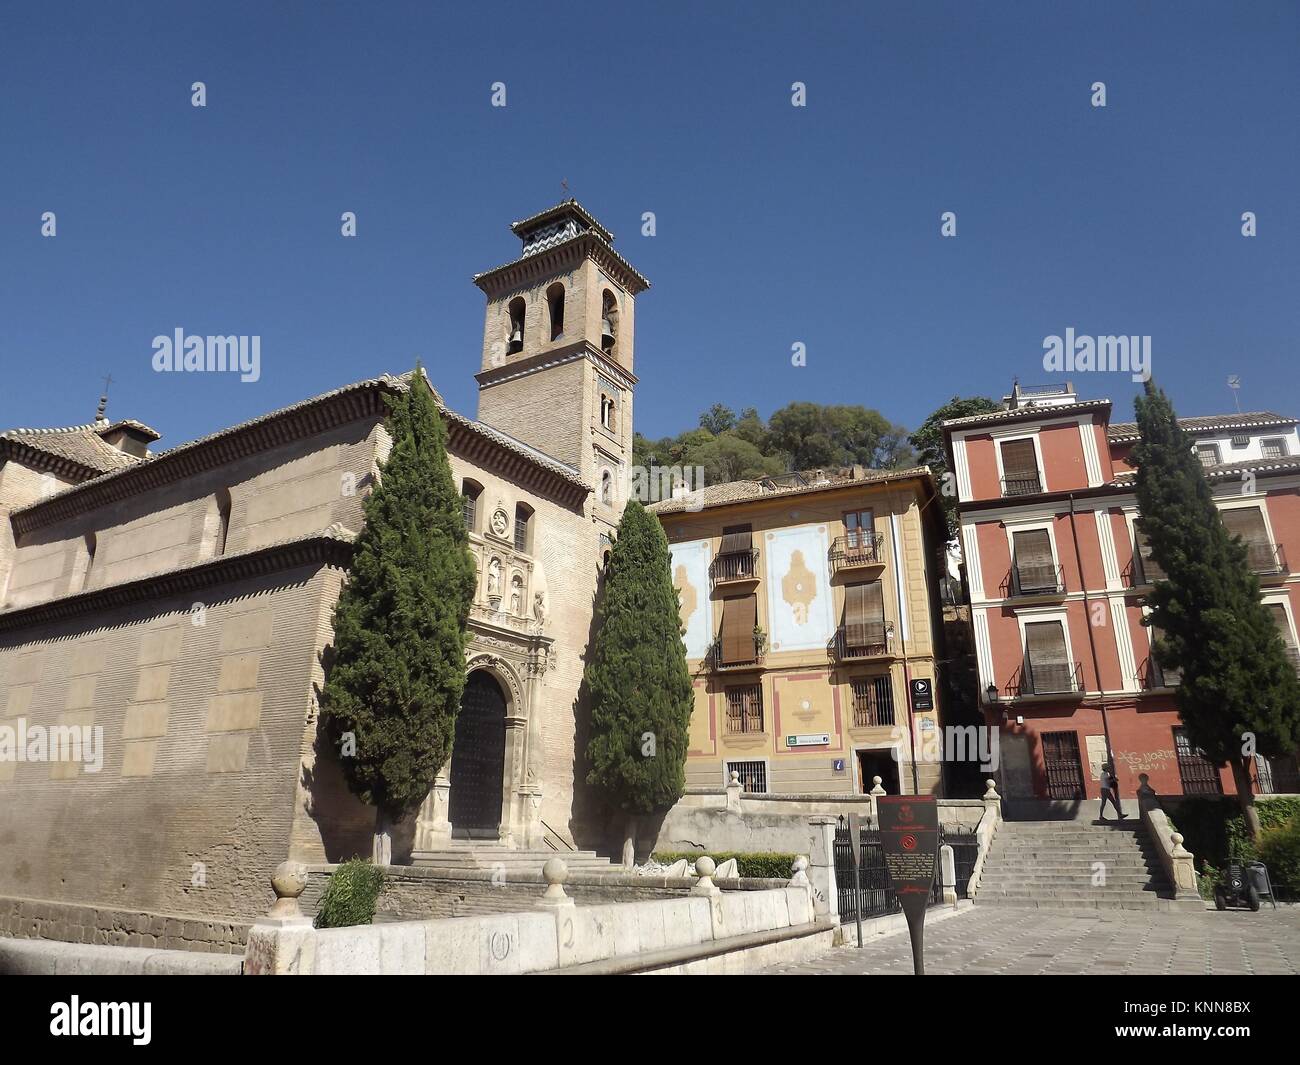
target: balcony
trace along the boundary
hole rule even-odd
[[[730,587],[758,581],[759,577],[758,561],[759,553],[758,549],[749,549],[741,551],[732,551],[717,555],[711,563],[709,570],[711,590],[723,586]]]
[[[1150,586],[1157,580],[1163,580],[1167,578],[1162,568],[1152,559],[1143,560],[1140,555],[1135,555],[1126,566],[1121,575],[1122,583],[1127,587],[1135,589]]]
[[[1044,564],[1020,564],[1012,567],[1002,584],[1003,595],[1007,598],[1038,596],[1058,597],[1064,595],[1066,591],[1062,567],[1058,565]]]
[[[1256,541],[1247,541],[1244,546],[1247,550],[1247,563],[1252,572],[1260,576],[1280,576],[1288,573],[1288,567],[1283,545]]]
[[[1012,684],[1018,696],[1035,696],[1065,694],[1080,694],[1084,693],[1081,663],[1040,663],[1036,665],[1027,659],[1022,667],[1017,681]]]
[[[834,540],[828,553],[832,576],[844,572],[856,572],[876,567],[882,567],[885,563],[883,548],[884,536],[879,533],[852,533],[845,536],[838,537]]]
[[[828,657],[834,661],[850,661],[886,657],[893,655],[894,623],[882,620],[852,625],[841,625],[828,643]]]
[[[1166,669],[1160,666],[1154,657],[1148,657],[1139,668],[1139,678],[1143,690],[1148,691],[1167,688],[1177,688],[1181,681],[1181,671],[1172,668]]]
[[[755,634],[752,639],[752,657],[724,661],[722,637],[716,638],[710,648],[705,661],[705,668],[711,672],[722,672],[752,670],[761,668],[765,657],[766,645],[766,635]]]
[[[1002,497],[1011,497],[1037,494],[1043,491],[1041,476],[1036,473],[1031,476],[1022,475],[1013,477],[1003,477],[1002,482]]]

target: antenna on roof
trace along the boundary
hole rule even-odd
[[[1239,396],[1240,384],[1240,375],[1232,374],[1227,377],[1227,386],[1233,391],[1237,414],[1242,414]]]
[[[104,378],[104,391],[100,398],[95,420],[98,423],[106,422],[106,408],[108,400],[108,394],[109,386],[113,381],[111,373]]]
[[[566,194],[570,193],[570,189],[568,184],[567,179],[562,178],[560,183]]]

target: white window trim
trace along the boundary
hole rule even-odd
[[[1009,554],[1011,570],[1015,569],[1014,533],[1045,530],[1049,533],[1049,541],[1054,564],[1059,570],[1062,566],[1055,538],[1053,519],[1046,520],[1032,520],[1008,521],[1004,523]]]
[[[1291,605],[1289,593],[1285,589],[1264,594],[1261,599],[1262,604],[1266,606],[1275,605],[1283,606],[1290,630],[1291,646],[1300,647],[1300,642],[1297,638],[1297,632],[1295,616]]]
[[[1041,490],[1045,492],[1049,491],[1039,437],[1039,429],[1035,428],[1029,432],[1021,428],[992,434],[998,477],[998,497],[1006,498],[1004,494],[1004,485],[1005,475],[1001,447],[1003,443],[1027,439],[1032,440],[1035,451]]]
[[[986,608],[973,608],[972,613],[978,682],[979,686],[979,699],[987,703],[987,688],[990,683],[996,683],[994,671]]]
[[[1034,623],[1056,621],[1061,622],[1066,648],[1068,666],[1081,666],[1080,660],[1076,659],[1073,650],[1069,623],[1068,612],[1059,608],[1031,608],[1017,609],[1016,617],[1019,628],[1021,648],[1021,666],[1027,659],[1027,638],[1025,630],[1026,623]],[[1086,685],[1080,672],[1081,687],[1080,693],[1086,692]]]
[[[1121,597],[1113,597],[1109,599],[1111,618],[1120,664],[1122,679],[1122,690],[1126,692],[1140,692],[1141,686],[1127,613],[1127,600]]]
[[[953,472],[955,475],[959,502],[965,502],[973,499],[966,445],[967,441],[964,437],[954,437],[952,439]]]
[[[1253,509],[1260,510],[1269,545],[1275,545],[1279,542],[1274,536],[1266,503],[1266,497],[1247,497],[1240,499],[1233,499],[1226,501],[1215,500],[1216,505],[1220,512],[1232,510]]]
[[[961,529],[963,544],[963,557],[965,564],[968,587],[972,599],[982,601],[985,597],[982,575],[981,561],[978,543],[978,522],[963,523]]]

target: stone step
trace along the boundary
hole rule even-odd
[[[987,898],[980,894],[976,899],[976,906],[997,906],[1009,908],[1036,909],[1058,909],[1062,910],[1081,909],[1166,909],[1168,901],[1155,896],[1135,898],[1129,896],[1104,900],[1077,900],[1053,898],[1033,899],[1001,899],[991,896]]]
[[[1013,872],[1001,871],[997,873],[982,876],[980,882],[981,891],[987,887],[1013,887],[1017,885],[1044,886],[1092,883],[1092,873],[1047,873],[1032,875],[1019,875]],[[1126,884],[1147,884],[1156,878],[1146,871],[1116,873],[1107,869],[1105,881],[1106,885]]]

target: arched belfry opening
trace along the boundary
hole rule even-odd
[[[526,304],[523,297],[516,297],[509,302],[508,309],[508,319],[507,354],[513,355],[522,352],[524,345],[524,331]]]
[[[565,285],[561,282],[556,282],[547,289],[546,296],[548,308],[550,329],[549,338],[552,342],[562,340],[564,336],[565,296]]]
[[[499,682],[487,670],[477,669],[467,679],[457,720],[451,761],[448,815],[454,837],[497,840],[500,835],[503,807],[504,765],[505,761],[507,698]]]

